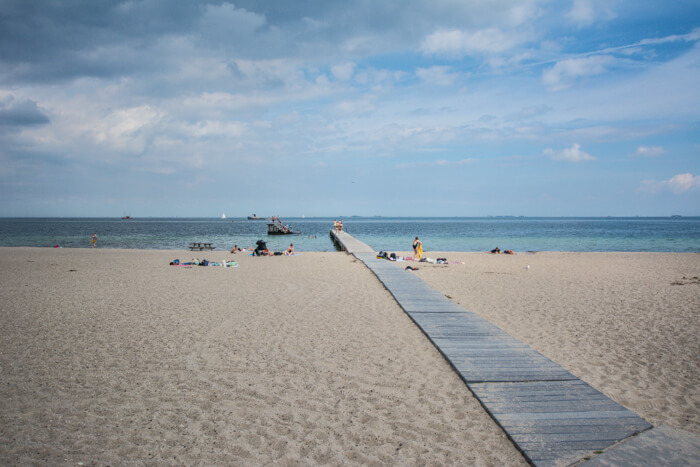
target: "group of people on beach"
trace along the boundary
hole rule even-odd
[[[498,254],[502,253],[504,254],[515,255],[515,253],[514,251],[509,249],[510,250],[501,251],[499,247],[497,247],[492,250],[489,251],[489,253],[494,254]]]
[[[290,246],[283,252],[279,252],[271,251],[263,240],[258,240],[255,247],[240,248],[237,244],[230,251],[230,253],[235,254],[239,252],[248,251],[253,251],[252,256],[268,256],[293,255],[295,251],[293,243],[290,243]]]

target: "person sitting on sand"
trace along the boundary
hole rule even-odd
[[[233,245],[235,246],[230,250],[230,253],[234,254],[240,251],[244,251],[237,245]]]
[[[294,253],[294,247],[292,242],[284,254],[287,255],[293,255]]]
[[[490,251],[490,253],[494,254],[498,254],[502,252],[501,251],[498,246],[497,248],[496,246],[496,248]]]

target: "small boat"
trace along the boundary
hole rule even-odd
[[[122,220],[131,220],[134,219],[130,216],[126,215],[121,217]]]
[[[222,213],[221,219],[226,219],[226,217],[225,213]]]
[[[254,213],[252,216],[248,216],[246,217],[250,220],[263,220],[263,218],[259,217]]]

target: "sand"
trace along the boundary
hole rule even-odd
[[[499,254],[426,252],[427,257],[461,261],[466,264],[437,265],[418,263],[416,275],[469,310],[481,316],[548,357],[591,385],[656,426],[663,424],[700,434],[700,254],[646,253],[571,253],[557,252],[519,253],[514,256]]]
[[[262,258],[218,252],[197,253],[211,260],[238,259],[240,267],[169,267],[170,260],[193,258],[190,252],[72,249],[0,248],[0,440],[0,465],[48,464],[53,465],[264,465],[526,465],[525,461],[439,354],[362,264],[344,253],[304,253],[299,256]]]
[[[362,263],[343,253],[303,253],[299,256],[263,258],[217,252],[196,254],[211,260],[238,259],[240,268],[167,266],[172,259],[190,260],[194,253],[178,251],[0,248],[0,413],[0,464],[103,465],[140,464],[199,465],[526,465],[525,461],[448,365]],[[480,253],[426,253],[429,257],[446,257],[466,264],[432,265],[420,263],[415,274],[468,309],[492,321],[652,423],[700,432],[700,343],[700,254],[542,253],[511,256]]]

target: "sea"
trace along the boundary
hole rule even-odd
[[[420,237],[425,251],[462,251],[469,252],[488,251],[498,246],[502,250],[511,249],[517,252],[533,251],[610,252],[700,252],[700,217],[673,217],[596,218],[584,217],[541,218],[537,217],[432,218],[416,217],[339,217],[346,231],[378,251],[410,251],[415,237]],[[284,250],[293,242],[296,251],[334,251],[334,246],[329,235],[335,219],[322,217],[281,219],[300,234],[278,236],[267,234],[266,220],[249,220],[245,218],[149,218],[128,219],[112,218],[0,218],[0,247],[40,247],[91,248],[91,234],[97,233],[97,247],[110,249],[187,250],[191,242],[211,242],[218,251],[229,251],[234,245],[248,247],[263,239],[271,250]]]

